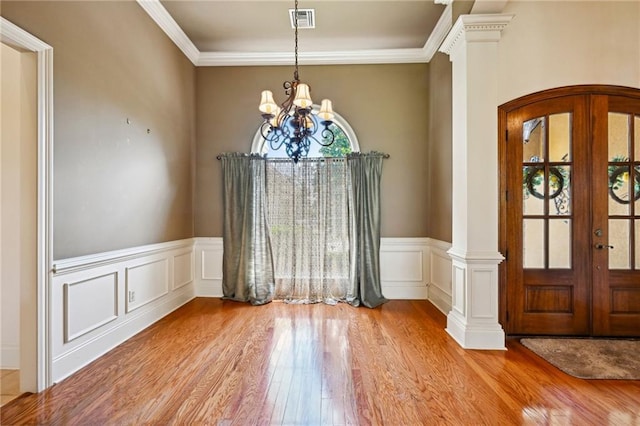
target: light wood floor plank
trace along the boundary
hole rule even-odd
[[[374,310],[344,306],[271,304],[258,307],[217,299],[198,298],[177,310],[64,381],[39,394],[23,396],[2,407],[1,424],[197,425],[202,424],[227,425],[456,425],[483,424],[490,425],[535,424],[640,425],[640,381],[580,380],[562,373],[513,340],[507,342],[508,351],[465,351],[445,332],[446,318],[427,301],[392,301]]]

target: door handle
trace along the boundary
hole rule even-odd
[[[611,245],[601,244],[595,244],[595,248],[598,249],[613,249],[615,248]]]

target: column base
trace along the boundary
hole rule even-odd
[[[506,350],[505,341],[505,334],[500,324],[493,324],[475,325],[471,326],[465,321],[464,317],[457,312],[452,310],[447,317],[447,324],[446,331],[459,345],[465,349],[494,350]]]
[[[446,330],[463,348],[470,349],[505,350],[505,333],[498,321],[498,264],[505,258],[498,252],[489,251],[481,252],[464,252],[452,247],[448,252],[452,259],[452,308],[447,318],[447,326]]]

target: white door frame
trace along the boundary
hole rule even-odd
[[[0,41],[10,46],[37,53],[37,121],[38,125],[37,158],[37,185],[37,282],[36,286],[37,304],[37,324],[35,330],[23,330],[28,334],[37,336],[37,350],[36,383],[27,386],[41,391],[52,385],[51,378],[52,354],[50,342],[50,294],[53,257],[53,209],[53,105],[53,48],[4,18],[0,16]]]

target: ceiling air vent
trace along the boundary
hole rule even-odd
[[[315,28],[315,9],[298,9],[297,13],[298,27],[300,29],[311,29]],[[295,19],[296,17],[294,9],[289,9],[290,22],[292,28],[295,28]]]

